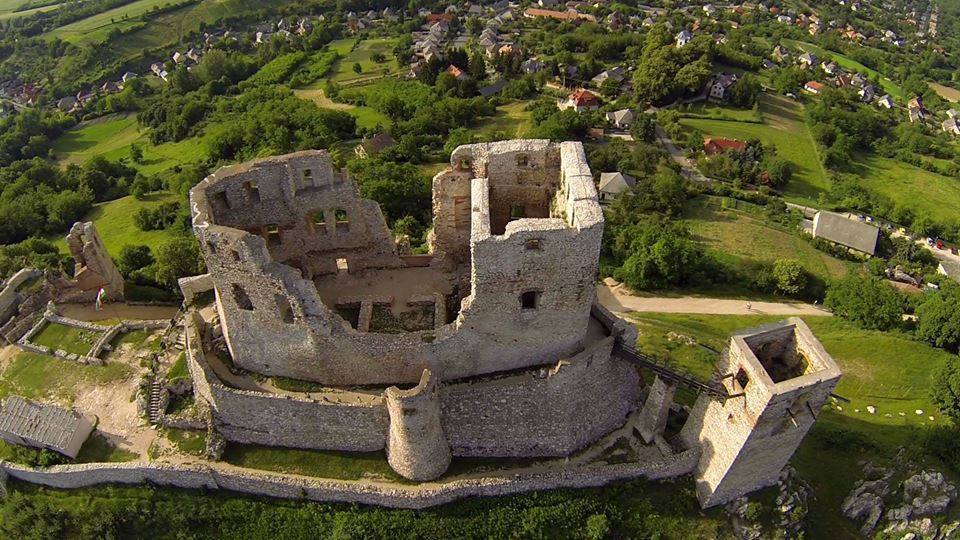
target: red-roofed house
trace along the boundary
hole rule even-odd
[[[816,81],[808,81],[804,86],[804,90],[813,94],[818,94],[825,89],[825,85]]]
[[[571,93],[567,99],[558,102],[558,106],[561,110],[570,109],[574,109],[577,113],[592,110],[597,110],[600,105],[598,97],[589,91],[581,88]]]
[[[726,150],[741,151],[745,149],[746,145],[744,142],[732,139],[716,138],[706,138],[703,144],[703,148],[705,155],[710,156],[716,155]]]
[[[455,78],[459,80],[463,79],[469,76],[462,70],[456,66],[452,65],[449,65],[445,72],[451,75]]]

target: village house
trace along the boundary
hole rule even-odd
[[[682,29],[675,37],[675,41],[676,47],[681,48],[691,41],[693,37],[691,32],[686,29]]]
[[[814,216],[812,233],[815,238],[821,238],[831,242],[868,255],[874,255],[879,234],[879,228],[867,223],[849,219],[842,214],[825,211],[820,211]]]
[[[619,172],[605,172],[600,174],[598,193],[601,204],[608,203],[614,199],[620,194],[633,188],[636,184],[636,180],[632,177]]]
[[[825,85],[819,82],[810,80],[804,86],[804,90],[810,93],[815,95],[821,93],[825,89]]]
[[[960,124],[956,118],[948,118],[941,123],[941,127],[942,131],[956,135],[960,135]]]
[[[622,109],[615,111],[606,113],[606,118],[608,122],[618,129],[629,129],[635,119],[635,113],[630,109]]]
[[[810,68],[817,65],[818,61],[817,56],[811,53],[803,53],[798,57],[798,61],[801,66],[805,68]]]
[[[790,54],[789,50],[779,44],[773,48],[772,57],[776,62],[781,63],[790,58]]]
[[[623,68],[619,66],[603,71],[592,78],[591,83],[594,87],[599,88],[608,80],[612,80],[616,83],[619,83],[623,81],[625,77]]]
[[[530,74],[537,73],[545,67],[544,63],[535,57],[533,57],[524,61],[520,66],[523,73]]]
[[[589,91],[581,88],[576,90],[570,94],[566,100],[562,100],[558,102],[558,106],[561,110],[572,109],[579,113],[599,109],[600,103],[598,97]]]
[[[834,75],[837,70],[837,64],[832,61],[823,61],[820,65],[822,70],[829,75]]]
[[[370,138],[363,141],[354,149],[356,155],[361,158],[367,158],[393,147],[398,143],[387,133],[379,133]]]
[[[960,262],[953,260],[940,260],[938,265],[937,272],[938,274],[946,276],[956,282],[960,283]]]
[[[727,150],[738,152],[742,151],[746,148],[746,144],[742,141],[733,139],[719,138],[705,138],[703,145],[703,151],[706,156],[711,157],[721,153]]]
[[[713,100],[725,100],[727,97],[727,90],[737,82],[738,78],[737,74],[732,74],[720,73],[714,80],[710,87],[709,97]]]
[[[889,94],[885,94],[878,99],[877,102],[878,105],[885,108],[890,109],[894,106],[894,102],[892,98]]]

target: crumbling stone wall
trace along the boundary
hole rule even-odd
[[[471,181],[470,238],[472,289],[457,320],[434,331],[397,334],[358,332],[321,301],[310,277],[334,267],[337,258],[346,259],[350,272],[371,268],[397,268],[404,264],[389,243],[389,234],[374,202],[361,199],[343,174],[332,172],[326,152],[303,152],[254,162],[218,171],[191,191],[195,230],[214,283],[223,331],[235,364],[251,371],[315,381],[333,385],[417,383],[424,368],[445,380],[553,362],[581,350],[593,297],[603,221],[592,180],[580,143],[558,145],[544,141],[510,141],[461,147],[454,156],[470,154],[473,165],[494,176]],[[492,180],[496,186],[530,182],[538,192],[556,190],[546,201],[552,216],[510,221],[503,235],[492,234],[489,225],[489,193],[473,196]],[[309,209],[335,207],[363,209],[343,234],[327,220],[323,235],[304,226]],[[453,258],[437,254],[438,265],[450,264],[462,259],[462,247]],[[308,165],[315,183],[302,188],[302,176]],[[444,216],[451,203],[441,195],[437,216]],[[519,172],[516,154],[527,155],[527,170]],[[448,191],[455,198],[467,188],[461,185]],[[524,294],[536,295],[531,305],[524,306]],[[458,236],[463,226],[453,225]]]
[[[74,277],[70,279],[60,275],[50,275],[49,279],[56,290],[57,301],[61,303],[73,303],[90,302],[96,299],[100,289],[104,290],[104,300],[109,301],[123,300],[124,291],[124,280],[103,244],[93,222],[75,222],[66,238],[68,248],[75,261]]]

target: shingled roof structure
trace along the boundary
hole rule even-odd
[[[13,444],[50,449],[72,458],[76,457],[82,445],[94,428],[92,423],[82,416],[71,410],[62,408],[55,405],[37,403],[18,396],[10,396],[4,401],[0,417],[0,438]]]
[[[870,255],[874,255],[878,237],[879,229],[872,225],[849,219],[842,215],[831,212],[821,211],[814,216],[813,236],[827,240]]]

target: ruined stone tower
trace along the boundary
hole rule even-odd
[[[390,422],[387,447],[388,462],[394,470],[406,478],[417,481],[430,480],[442,474],[451,462],[451,452],[442,428],[440,401],[437,392],[436,378],[428,370],[424,370],[419,384],[414,388],[404,391],[394,387],[388,388],[386,392],[386,401]]]
[[[816,419],[823,404],[840,379],[840,370],[804,322],[797,317],[783,322],[744,331],[734,335],[718,362],[718,372],[726,389],[732,397],[724,401],[717,401],[705,395],[700,396],[680,436],[687,445],[702,447],[702,455],[694,472],[699,500],[704,508],[726,503],[744,494],[776,483],[780,471],[787,463]]]
[[[122,300],[124,295],[124,279],[109,255],[92,222],[75,222],[66,238],[67,246],[75,261],[74,278],[70,279],[62,276],[53,276],[51,282],[55,288],[57,301],[63,303],[84,302],[93,301],[102,287],[104,294],[104,299],[110,301]]]

